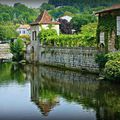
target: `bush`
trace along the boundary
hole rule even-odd
[[[105,64],[109,61],[112,60],[120,60],[120,52],[110,52],[112,53],[104,54],[105,53],[97,54],[96,57],[96,61],[98,64],[100,68],[105,68]]]
[[[96,60],[95,58],[96,63],[98,63],[100,69],[106,68],[105,67],[105,65],[108,60],[108,59],[104,53],[101,53],[96,55]]]
[[[30,44],[30,36],[28,35],[20,35],[19,38],[23,40],[26,45]]]
[[[30,42],[30,36],[28,35],[21,35],[18,37],[24,40],[29,40]]]
[[[116,81],[120,80],[120,60],[111,60],[107,62],[105,66],[104,72],[105,76],[106,79]]]
[[[10,46],[11,52],[13,55],[13,61],[17,61],[18,62],[24,59],[24,49],[25,51],[24,43],[22,39],[19,38],[12,43],[11,44]]]
[[[76,35],[65,35],[61,34],[60,36],[54,36],[48,37],[48,39],[46,40],[50,41],[54,41],[56,44],[56,46],[64,46],[62,47],[66,46],[69,47],[73,47],[86,46],[86,44],[84,40],[83,39],[82,35],[79,34],[79,35],[74,34]]]

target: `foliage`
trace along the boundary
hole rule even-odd
[[[118,59],[119,61],[120,57],[120,52],[111,52],[107,54],[106,55],[107,59],[110,60],[117,60]]]
[[[112,53],[104,54],[106,53],[101,53],[96,55],[96,61],[98,64],[100,68],[105,68],[105,65],[108,61],[113,60],[119,60],[120,58],[120,52],[110,52]]]
[[[98,63],[100,69],[103,69],[104,68],[106,63],[108,60],[104,53],[99,53],[101,54],[97,54],[95,59],[96,63]]]
[[[48,40],[47,40],[49,36],[53,36],[57,35],[57,34],[56,30],[55,30],[51,28],[52,29],[46,29],[48,30],[43,29],[39,32],[38,36],[40,40],[40,42],[47,45],[48,44]],[[52,41],[51,44],[54,44]]]
[[[56,7],[55,6],[47,3],[43,3],[40,7],[40,11],[48,10],[52,10]]]
[[[19,38],[23,40],[26,45],[28,45],[30,42],[30,36],[26,34],[27,35],[20,35]]]
[[[34,9],[29,8],[24,5],[19,3],[15,3],[15,5],[13,7],[5,5],[0,4],[0,22],[8,22],[8,21],[16,23],[29,23],[33,21],[37,16],[38,15],[36,10]]]
[[[11,44],[10,46],[11,52],[13,55],[13,60],[18,62],[24,59],[24,49],[25,51],[24,43],[22,39],[19,38],[12,43]]]
[[[106,63],[104,72],[105,76],[105,78],[111,80],[115,81],[119,81],[120,79],[120,59],[118,60],[111,60]]]
[[[16,28],[17,26],[9,22],[7,23],[0,23],[0,39],[1,41],[10,40],[12,38],[16,38],[18,35],[17,31],[16,33]]]
[[[112,0],[106,0],[108,1],[100,0],[56,0],[58,1],[54,0],[49,0],[49,3],[56,6],[56,7],[59,6],[74,6],[81,9],[81,10],[84,9],[85,5],[87,7],[91,7],[95,8],[93,7],[104,6],[110,6],[112,4],[116,4],[120,3],[120,0],[114,0],[116,1]]]
[[[96,46],[96,35],[97,25],[99,25],[95,22],[96,23],[90,23],[81,27],[81,30],[80,35],[81,33],[83,37],[86,42],[89,46]]]
[[[56,19],[64,15],[65,12],[70,12],[68,13],[75,14],[80,13],[79,9],[76,8],[71,6],[64,6],[56,8],[55,9],[48,12]]]
[[[30,36],[26,34],[27,35],[21,35],[18,37],[24,40],[30,40]]]
[[[98,66],[103,69],[104,67],[104,74],[105,78],[109,80],[113,80],[116,81],[120,79],[120,52],[112,52],[114,53],[102,54],[98,54],[96,58],[96,62],[100,65]]]
[[[60,22],[60,29],[62,34],[72,34],[72,26],[71,25],[67,20],[63,19],[59,19],[58,21]]]
[[[117,36],[116,33],[116,28],[117,30],[116,26],[117,22],[116,24],[117,19],[116,21],[116,16],[120,15],[119,12],[118,10],[118,14],[115,15],[111,14],[104,15],[101,17],[98,18],[100,19],[99,22],[97,32],[97,42],[99,47],[100,37],[99,38],[100,32],[104,32],[105,34],[105,51],[107,54],[108,50],[108,44],[109,40],[113,33],[115,34],[115,48],[118,50],[120,47],[120,36]],[[108,22],[105,22],[106,21]]]
[[[56,44],[56,46],[63,46],[72,47],[87,46],[96,46],[96,41],[95,43],[96,39],[95,41],[96,31],[97,25],[96,23],[93,23],[89,24],[85,26],[82,27],[81,32],[82,33],[70,35],[65,35],[61,34],[60,36],[52,36],[48,37],[48,39],[46,40],[50,41],[54,41]]]
[[[82,26],[88,24],[88,23],[92,23],[96,21],[96,17],[94,15],[88,14],[86,14],[82,13],[84,14],[79,14],[74,16],[71,21],[72,28],[76,30],[76,32],[79,32],[80,31]]]

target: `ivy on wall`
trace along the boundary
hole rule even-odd
[[[120,16],[120,11],[115,11],[110,13],[103,13],[100,15],[99,16],[99,21],[97,31],[97,42],[99,46],[100,40],[100,32],[104,32],[105,34],[104,39],[105,37],[105,52],[108,52],[108,44],[109,40],[112,36],[113,31],[115,34],[115,49],[117,49],[117,51],[120,47],[120,36],[117,36],[117,16]]]

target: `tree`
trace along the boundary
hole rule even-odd
[[[61,23],[60,25],[60,29],[63,34],[72,34],[72,27],[70,23],[71,22],[66,21],[68,20],[62,19],[57,20]]]
[[[87,45],[88,44],[90,46],[95,46],[96,44],[96,35],[97,27],[97,23],[96,22],[94,23],[90,23],[81,27],[81,32],[79,33],[83,36],[84,42],[85,40]]]
[[[11,43],[10,47],[11,51],[11,52],[13,55],[13,60],[18,62],[24,59],[24,50],[25,46],[24,48],[24,43],[22,39],[18,38],[18,39]]]
[[[89,23],[92,23],[98,20],[96,18],[94,15],[88,14],[86,14],[82,13],[84,14],[79,14],[74,16],[71,21],[72,28],[76,30],[76,32],[82,31],[81,30],[82,25],[85,25]]]
[[[10,40],[11,38],[15,38],[19,35],[18,34],[16,31],[16,26],[14,24],[10,23],[1,23],[0,26],[0,39],[1,41]]]
[[[55,6],[47,3],[43,3],[40,7],[40,11],[48,10],[52,10],[56,7]]]

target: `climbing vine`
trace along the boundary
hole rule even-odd
[[[108,46],[109,40],[112,36],[113,31],[115,34],[115,48],[118,50],[120,47],[119,43],[120,45],[120,36],[117,36],[117,19],[116,21],[117,16],[120,16],[120,13],[115,11],[113,15],[112,11],[111,13],[104,13],[100,16],[99,17],[99,21],[97,31],[97,40],[98,46],[100,42],[100,38],[99,35],[100,37],[100,32],[104,32],[105,34],[104,38],[105,36],[105,51],[108,52]]]

